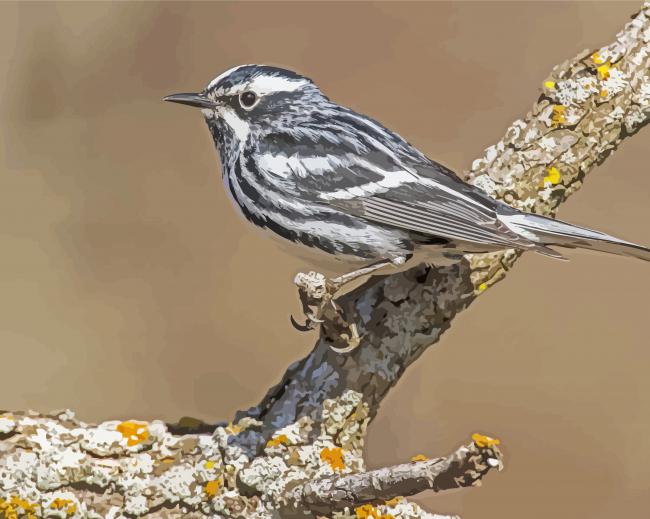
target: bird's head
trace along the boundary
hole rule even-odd
[[[164,100],[200,108],[216,140],[221,146],[224,141],[235,139],[243,145],[252,133],[271,128],[278,124],[290,125],[296,123],[318,103],[328,101],[311,80],[292,71],[270,66],[256,65],[243,65],[224,72],[211,81],[205,89],[198,93],[183,93],[166,96]]]

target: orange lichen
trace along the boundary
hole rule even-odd
[[[55,498],[50,505],[50,508],[55,509],[61,509],[67,506],[72,503],[72,501],[68,499],[59,498]]]
[[[146,422],[145,423],[133,421],[124,421],[117,425],[116,430],[122,434],[124,438],[127,438],[127,446],[133,446],[145,441],[149,438],[149,434]]]
[[[394,498],[386,501],[385,500],[385,505],[391,507],[393,507],[403,500],[403,498],[402,496],[398,496]]]
[[[282,445],[289,445],[290,442],[288,437],[284,434],[281,434],[277,436],[273,438],[272,438],[267,442],[266,447],[274,447]]]
[[[554,105],[552,109],[553,113],[551,119],[553,126],[558,126],[566,122],[566,117],[565,113],[566,111],[566,107],[562,105]]]
[[[359,519],[394,519],[394,516],[391,514],[381,514],[378,509],[373,506],[368,504],[357,507],[355,510],[356,518]]]
[[[479,448],[486,448],[499,445],[501,443],[499,439],[493,438],[479,433],[475,433],[471,436],[473,441]]]
[[[211,480],[206,483],[204,487],[204,491],[207,496],[211,498],[215,496],[218,492],[221,485],[221,481],[219,480]]]
[[[426,461],[430,459],[426,456],[422,454],[418,454],[410,458],[411,463],[412,462],[415,462]]]
[[[31,503],[23,499],[16,495],[14,495],[8,500],[0,497],[0,515],[6,519],[16,519],[20,518],[35,519],[37,518],[37,508],[40,506],[36,503]]]
[[[18,519],[18,513],[15,507],[8,501],[0,497],[0,511],[5,519]]]
[[[321,450],[320,455],[320,459],[328,463],[333,470],[341,470],[345,468],[343,457],[343,450],[337,446],[333,448],[325,448]]]
[[[77,506],[72,500],[68,499],[59,498],[55,498],[50,505],[50,508],[55,509],[61,510],[65,509],[66,515],[71,516],[75,514],[77,510]]]
[[[15,507],[19,507],[23,509],[26,513],[35,512],[38,504],[34,503],[31,503],[26,500],[22,499],[18,496],[12,496],[11,500],[11,504]]]
[[[373,519],[377,517],[377,511],[372,505],[368,504],[356,508],[355,511],[357,519],[366,519],[373,518]]]

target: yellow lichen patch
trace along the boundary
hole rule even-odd
[[[204,467],[205,469],[210,470],[214,468],[216,464],[217,463],[213,460],[207,460],[206,462],[205,460]]]
[[[548,81],[544,82],[544,87],[548,89],[555,89],[556,85],[557,84],[553,81]]]
[[[566,117],[565,113],[566,111],[566,107],[562,105],[554,105],[552,109],[553,113],[552,114],[551,119],[553,126],[558,126],[566,122]]]
[[[473,433],[472,438],[473,442],[480,448],[486,448],[499,445],[501,443],[500,440],[478,433]]]
[[[345,468],[343,457],[343,450],[337,446],[333,448],[325,448],[321,450],[320,455],[320,459],[325,462],[329,464],[332,470],[341,470]]]
[[[592,61],[596,64],[599,65],[605,62],[605,60],[597,53],[599,52],[594,52],[591,57]]]
[[[385,505],[391,507],[393,507],[403,500],[403,498],[402,496],[398,496],[394,498],[386,501],[385,500]]]
[[[561,180],[561,173],[556,167],[552,167],[547,170],[547,175],[543,179],[539,187],[544,187],[548,182],[552,185],[557,185]]]
[[[240,426],[232,423],[233,422],[229,422],[228,426],[225,428],[226,432],[230,434],[235,435],[239,434],[242,430]]]
[[[127,446],[133,446],[145,441],[149,438],[149,434],[147,426],[148,424],[134,421],[124,421],[116,426],[116,430],[122,434],[124,438],[127,438]]]
[[[410,458],[411,463],[412,462],[415,462],[426,461],[430,459],[426,456],[422,454],[418,454]]]
[[[600,97],[604,97],[603,98],[608,96],[608,92],[607,89],[602,89],[600,92]]]
[[[478,287],[478,291],[481,292],[485,291],[488,287],[487,283],[483,282]]]
[[[609,63],[605,63],[597,67],[597,71],[599,79],[604,80],[609,78],[610,74],[610,65]]]
[[[289,445],[290,442],[288,437],[284,434],[281,434],[277,436],[273,438],[272,438],[267,442],[266,447],[274,447],[282,445]]]
[[[206,483],[204,487],[204,491],[207,496],[211,498],[215,496],[218,492],[220,488],[221,484],[221,480],[211,480]]]

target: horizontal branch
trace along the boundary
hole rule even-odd
[[[492,469],[502,467],[501,453],[489,439],[486,444],[471,443],[461,447],[445,458],[415,460],[409,463],[386,467],[371,471],[332,477],[309,482],[293,491],[292,498],[304,507],[316,513],[327,513],[333,511],[357,507],[368,503],[373,504],[386,502],[398,497],[415,495],[426,490],[441,491],[478,485],[483,477]]]
[[[95,425],[81,422],[68,410],[47,415],[30,412],[0,414],[0,517],[100,517],[143,516],[175,518],[222,517],[245,517],[249,519],[274,519],[274,510],[292,511],[303,517],[318,510],[326,513],[349,506],[355,508],[380,499],[412,494],[428,488],[439,490],[475,484],[492,468],[501,467],[501,456],[492,439],[476,434],[471,444],[462,447],[447,458],[417,462],[365,474],[362,449],[368,418],[367,406],[358,393],[347,391],[340,398],[326,401],[322,411],[326,421],[319,427],[318,439],[310,442],[309,434],[315,424],[305,418],[277,432],[265,447],[263,455],[250,458],[231,441],[261,424],[249,418],[216,429],[213,435],[174,435],[159,421],[110,421]],[[394,501],[390,514],[397,519],[402,516],[398,509],[408,506],[408,517],[419,519],[435,518],[412,503]],[[382,481],[384,492],[372,492],[371,484]],[[337,499],[336,489],[349,487],[348,494]]]

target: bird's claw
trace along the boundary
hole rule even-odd
[[[293,315],[290,315],[290,321],[292,325],[296,330],[301,332],[305,332],[313,330],[316,326],[313,321],[308,318],[306,319],[305,323],[301,323],[296,320]]]
[[[344,333],[340,334],[340,339],[346,345],[342,347],[337,347],[333,344],[330,344],[330,349],[335,352],[340,354],[344,353],[348,353],[356,349],[360,345],[361,341],[361,337],[359,336],[356,324],[352,323],[349,326],[349,334]]]
[[[313,330],[317,328],[324,320],[317,317],[311,312],[305,312],[305,317],[306,319],[304,324],[300,323],[290,314],[290,320],[294,328],[299,331],[304,332]]]

